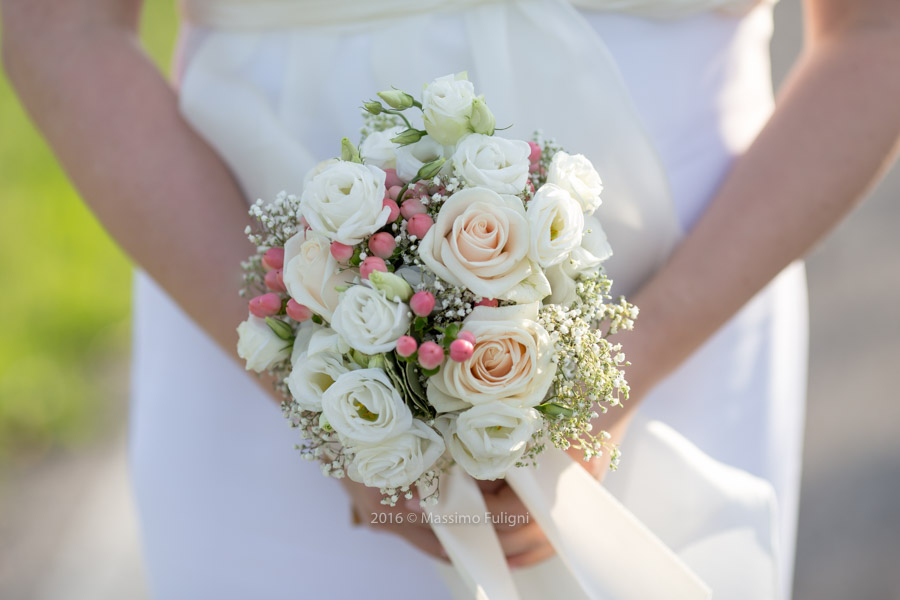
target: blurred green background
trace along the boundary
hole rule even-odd
[[[127,258],[109,238],[82,202],[19,104],[5,77],[0,76],[0,297],[0,466],[15,457],[32,455],[59,447],[71,447],[92,438],[99,430],[109,425],[110,402],[122,396],[108,393],[112,375],[121,379],[127,372],[124,363],[128,355],[131,266]],[[167,72],[176,32],[175,4],[169,0],[147,0],[142,21],[142,37],[149,54]],[[110,363],[119,363],[123,368],[109,368]]]

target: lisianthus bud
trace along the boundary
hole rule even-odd
[[[362,163],[357,147],[348,138],[344,137],[341,142],[341,160],[349,162]]]
[[[388,224],[395,222],[400,215],[400,209],[395,200],[389,198],[385,198],[383,202],[383,206],[390,208],[390,214],[388,218]]]
[[[335,241],[330,244],[330,254],[340,263],[347,263],[353,255],[354,251],[354,247]]]
[[[433,341],[426,341],[418,348],[418,360],[420,365],[424,368],[429,370],[434,369],[440,366],[444,357],[444,351],[442,347]]]
[[[368,279],[376,289],[384,293],[386,298],[390,300],[396,300],[398,297],[402,302],[406,302],[413,294],[413,289],[404,279],[395,274],[378,270],[374,270],[369,273]]]
[[[434,223],[432,217],[425,213],[421,213],[415,214],[407,221],[407,230],[410,235],[414,235],[418,239],[422,239],[433,225]]]
[[[370,256],[365,259],[360,266],[360,276],[364,279],[368,279],[370,275],[373,271],[387,272],[387,268],[383,259],[378,257]]]
[[[255,316],[262,318],[275,315],[280,312],[282,303],[281,298],[278,294],[269,292],[253,298],[249,301],[249,312]]]
[[[392,108],[399,110],[404,110],[413,106],[414,104],[414,98],[410,95],[400,90],[395,90],[380,91],[377,94],[382,100]]]
[[[483,299],[475,303],[475,306],[497,307],[499,303],[497,299],[481,298]]]
[[[372,254],[378,257],[386,259],[390,257],[396,247],[396,243],[393,236],[389,233],[385,232],[380,232],[371,236],[368,241],[368,247]]]
[[[456,362],[464,362],[470,358],[474,351],[474,347],[472,343],[464,339],[459,338],[450,343],[449,350],[450,358]]]
[[[383,111],[383,107],[380,102],[374,101],[370,101],[363,104],[364,109],[368,112],[373,115],[380,115]]]
[[[433,294],[426,291],[419,291],[414,294],[410,300],[410,306],[414,314],[418,316],[425,317],[429,315],[433,310],[436,302]]]
[[[410,336],[402,336],[397,340],[396,353],[403,357],[408,357],[416,352],[418,345],[416,339]]]
[[[465,340],[469,342],[474,346],[476,339],[474,335],[470,331],[464,330],[457,333],[457,339],[461,339]]]
[[[264,279],[265,284],[267,288],[275,292],[279,292],[282,293],[287,291],[283,281],[283,274],[282,269],[275,269],[267,272]]]
[[[262,261],[263,266],[267,269],[282,269],[283,265],[285,250],[281,247],[274,247],[268,249],[263,256]]]
[[[529,162],[532,164],[537,163],[540,159],[542,154],[542,150],[539,144],[533,141],[529,141],[528,144],[530,148]]]
[[[425,131],[418,130],[410,128],[402,132],[391,140],[392,143],[403,145],[408,145],[419,141],[426,133]]]
[[[383,169],[386,175],[385,184],[386,188],[391,188],[395,186],[402,187],[404,183],[398,176],[395,169],[391,168]]]
[[[470,125],[473,132],[486,135],[493,135],[495,130],[495,120],[494,116],[486,104],[482,95],[473,100],[472,105],[472,113],[470,117]]]
[[[307,307],[299,303],[292,299],[287,301],[286,312],[290,318],[298,322],[303,322],[309,319],[313,316],[313,312]]]
[[[402,203],[400,207],[400,212],[403,217],[408,220],[415,214],[422,214],[428,211],[418,198],[410,198]]]
[[[294,330],[288,323],[270,316],[265,318],[265,322],[268,326],[277,336],[283,340],[288,341],[294,339]]]
[[[446,158],[441,157],[422,166],[417,173],[416,177],[421,180],[431,179],[438,174],[446,161]]]

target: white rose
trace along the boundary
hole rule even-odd
[[[440,436],[430,427],[418,420],[413,420],[412,427],[406,432],[395,437],[376,444],[357,447],[355,457],[348,470],[348,475],[351,480],[376,488],[400,488],[411,485],[432,467],[444,452],[445,446]]]
[[[462,466],[469,475],[480,480],[491,480],[502,478],[516,463],[526,450],[530,439],[540,423],[540,415],[535,409],[516,407],[499,401],[474,406],[458,415],[441,415],[436,422],[436,427],[442,432],[446,445],[455,461]]]
[[[518,194],[524,191],[528,179],[530,147],[526,142],[519,140],[512,140],[480,134],[470,134],[461,140],[456,148],[451,161],[456,175],[469,185],[485,187],[501,194]]]
[[[397,145],[390,141],[406,129],[401,126],[397,126],[383,131],[377,131],[370,134],[363,141],[359,148],[360,154],[365,164],[373,165],[383,170],[396,167],[396,153]]]
[[[535,302],[549,294],[549,283],[538,266],[528,257],[529,245],[529,229],[521,199],[514,196],[503,196],[484,188],[466,188],[453,195],[442,206],[435,223],[418,246],[419,254],[425,265],[441,278],[457,286],[462,286],[483,297],[505,299],[520,303]]]
[[[277,336],[266,323],[264,319],[249,314],[247,320],[241,323],[237,328],[239,339],[237,347],[238,354],[246,363],[246,369],[261,372],[269,368],[278,361],[288,358],[291,354],[291,344]]]
[[[570,193],[580,204],[585,213],[591,213],[602,204],[600,196],[603,188],[600,177],[589,160],[581,154],[573,155],[560,151],[553,156],[548,173],[548,182],[558,185]]]
[[[292,396],[301,407],[307,410],[322,412],[321,398],[327,389],[343,374],[359,367],[354,362],[345,360],[344,354],[347,349],[333,330],[317,325],[311,335],[306,335],[306,340],[300,353],[292,357],[292,371],[285,380]],[[295,344],[295,355],[300,337],[299,332]]]
[[[384,371],[378,368],[371,368],[349,371],[341,375],[324,392],[321,399],[322,411],[332,428],[351,444],[374,444],[399,435],[408,431],[412,425],[413,419],[412,414]]]
[[[584,225],[584,216],[580,205],[567,191],[553,184],[546,184],[537,190],[533,198],[529,201],[526,213],[530,228],[530,258],[545,268],[557,264],[566,259],[573,250],[581,244]]]
[[[575,280],[582,276],[588,276],[596,274],[599,270],[603,262],[612,256],[612,251],[606,236],[598,219],[594,215],[585,217],[583,238],[580,245],[574,249],[567,258],[560,263],[546,269],[546,275],[550,283],[552,291],[551,295],[544,299],[544,303],[568,306],[576,299],[575,286]]]
[[[383,205],[385,194],[385,173],[377,167],[343,161],[338,161],[327,165],[314,175],[304,189],[301,197],[300,212],[313,230],[326,236],[330,240],[349,245],[356,244],[385,225],[391,210]]]
[[[330,321],[339,296],[335,287],[350,284],[357,274],[356,270],[342,268],[330,253],[330,241],[324,236],[312,230],[302,230],[286,241],[283,274],[283,281],[290,296],[297,302],[304,305],[317,314]]]
[[[463,136],[471,131],[469,121],[475,96],[473,84],[468,81],[465,72],[457,75],[448,75],[436,79],[425,87],[422,98],[425,130],[439,143],[445,145],[454,145]]]
[[[429,136],[424,136],[419,140],[411,144],[401,146],[396,149],[396,171],[399,178],[406,183],[415,178],[422,166],[441,158],[446,158],[449,154],[447,149]],[[441,173],[449,173],[450,167],[448,162],[441,168]]]
[[[448,412],[500,400],[518,407],[532,407],[543,401],[556,373],[552,359],[553,347],[549,334],[537,321],[539,303],[504,307],[476,307],[464,321],[464,328],[476,337],[473,356],[463,363],[447,361],[438,373],[427,380],[427,398],[438,412]]]
[[[332,327],[339,333],[349,346],[363,353],[373,355],[393,350],[399,337],[406,334],[411,321],[410,310],[405,303],[388,300],[383,293],[370,287],[368,283],[352,286],[342,293],[331,322]]]

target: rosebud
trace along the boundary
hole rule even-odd
[[[446,158],[441,157],[422,166],[417,173],[416,178],[422,180],[431,179],[438,174],[446,161]]]
[[[472,356],[474,351],[474,347],[472,343],[464,339],[459,338],[450,343],[449,350],[450,358],[456,362],[464,362]]]
[[[313,313],[307,306],[297,303],[295,300],[291,299],[287,301],[286,309],[287,315],[292,319],[298,322],[303,322],[310,319],[313,315]]]
[[[341,141],[341,160],[349,162],[362,163],[357,147],[347,138],[345,136]]]
[[[493,135],[495,130],[495,120],[494,116],[486,104],[483,96],[479,96],[472,101],[472,110],[469,122],[471,128],[475,133],[487,135]]]
[[[426,133],[425,131],[418,130],[410,128],[402,132],[391,140],[392,143],[403,145],[408,145],[419,141]]]
[[[360,276],[364,279],[368,279],[370,275],[373,271],[387,272],[387,268],[383,259],[378,257],[370,256],[365,259],[360,266]]]
[[[408,301],[413,294],[413,288],[403,278],[395,274],[378,270],[375,270],[369,273],[368,278],[375,289],[384,293],[385,297],[390,300],[394,300],[398,298],[404,302]]]
[[[396,247],[396,242],[394,238],[390,233],[384,232],[380,232],[371,236],[368,241],[368,247],[372,254],[378,257],[386,259],[390,257]]]
[[[407,222],[407,230],[410,235],[414,235],[418,239],[422,239],[433,225],[434,223],[432,217],[424,213],[417,214],[414,214]]]
[[[283,281],[283,276],[282,269],[275,269],[267,272],[264,279],[266,287],[274,292],[278,292],[282,293],[287,291]]]
[[[393,89],[376,93],[384,102],[392,108],[399,110],[404,110],[413,106],[414,104],[414,98],[410,95],[400,90]]]
[[[253,298],[249,301],[249,310],[251,314],[260,318],[276,315],[280,312],[282,304],[281,298],[278,294],[269,292]]]
[[[476,339],[474,335],[470,331],[464,330],[457,333],[457,339],[467,340],[474,346]]]
[[[400,212],[403,217],[408,220],[415,214],[423,214],[428,211],[418,198],[410,198],[402,203],[400,207]]]
[[[275,269],[283,269],[284,255],[285,253],[284,248],[278,247],[268,248],[262,259],[262,263],[265,268],[270,270]]]
[[[531,150],[529,157],[529,162],[533,164],[538,162],[541,158],[542,152],[540,145],[533,141],[529,141],[528,144]]]
[[[427,370],[431,370],[439,367],[443,361],[444,355],[444,351],[442,347],[433,341],[426,341],[418,348],[418,360],[420,365]]]
[[[354,254],[354,247],[335,241],[333,241],[330,246],[330,254],[340,263],[347,263]]]
[[[435,298],[432,293],[425,291],[419,291],[414,294],[410,300],[410,305],[411,309],[416,316],[427,317],[433,311],[435,304]]]
[[[388,219],[388,223],[394,223],[400,215],[400,209],[395,200],[386,197],[383,201],[383,207],[387,207],[391,210]]]
[[[410,336],[402,336],[397,340],[396,353],[402,357],[408,357],[416,352],[418,345],[416,339]]]
[[[370,101],[363,104],[364,109],[368,112],[373,115],[380,115],[383,111],[383,107],[380,102],[376,101]]]
[[[394,186],[402,187],[405,183],[397,176],[396,169],[390,168],[384,170],[386,177],[385,184],[386,188],[391,188]]]
[[[481,298],[483,299],[475,303],[475,307],[476,306],[497,307],[499,303],[497,299],[493,299]]]

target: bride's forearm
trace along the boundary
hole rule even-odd
[[[770,120],[751,147],[738,160],[706,212],[666,264],[633,299],[641,309],[637,330],[622,337],[632,364],[628,374],[639,398],[682,362],[790,262],[802,256],[846,215],[889,163],[900,135],[900,14],[896,3],[867,0],[841,6],[834,0],[814,0],[808,8],[812,14],[809,47],[793,71]]]
[[[246,316],[246,305],[236,294],[241,279],[238,264],[250,251],[242,232],[248,221],[246,204],[229,171],[212,149],[194,133],[179,113],[175,93],[141,49],[135,32],[141,2],[132,0],[3,0],[3,59],[10,78],[29,113],[44,135],[83,198],[113,237],[134,260],[149,272],[219,344],[233,354],[236,324]]]

